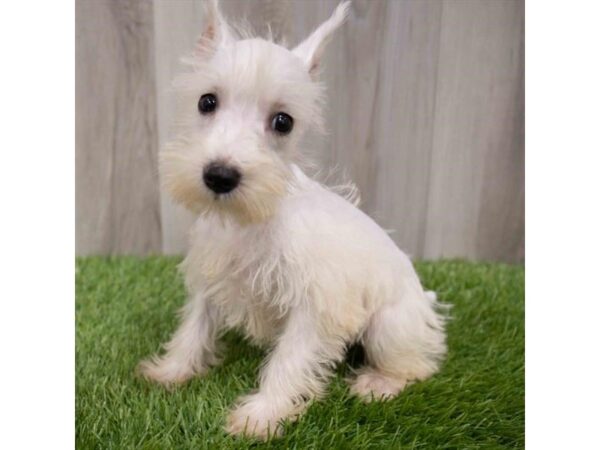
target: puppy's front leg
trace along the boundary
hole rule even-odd
[[[178,384],[186,381],[195,375],[205,372],[209,367],[217,362],[215,351],[218,328],[216,313],[213,306],[209,303],[202,293],[191,298],[181,311],[182,322],[170,341],[164,345],[166,352],[163,356],[156,355],[148,360],[142,361],[138,367],[141,374],[146,378],[165,385]]]
[[[264,438],[281,432],[280,420],[297,418],[306,406],[308,399],[321,395],[325,389],[327,381],[335,364],[343,358],[345,344],[343,340],[322,327],[315,317],[304,311],[293,311],[288,319],[284,330],[261,372],[259,392],[241,398],[228,418],[227,431],[232,434],[243,434]]]

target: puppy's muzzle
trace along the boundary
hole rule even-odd
[[[212,163],[205,168],[203,175],[203,181],[208,188],[217,194],[224,194],[233,191],[239,184],[241,177],[240,173],[237,169],[225,165],[221,163]]]

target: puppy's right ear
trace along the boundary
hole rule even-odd
[[[337,7],[330,18],[319,26],[313,33],[296,47],[291,51],[302,59],[311,77],[315,78],[318,71],[324,50],[327,44],[331,39],[334,33],[344,22],[347,18],[351,1],[342,1]]]
[[[219,4],[218,0],[205,0],[204,5],[205,25],[202,33],[199,37],[196,44],[195,51],[196,56],[201,57],[206,57],[212,55],[219,46],[228,44],[234,40],[233,35],[228,25],[224,19],[219,9]]]

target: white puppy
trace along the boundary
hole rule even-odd
[[[333,367],[343,359],[348,345],[359,341],[364,347],[368,364],[351,382],[351,391],[367,400],[394,396],[413,380],[423,380],[437,371],[446,350],[443,317],[437,313],[435,295],[423,289],[408,257],[398,249],[386,233],[355,205],[305,175],[298,165],[300,138],[308,128],[322,128],[323,87],[316,78],[325,45],[348,15],[349,1],[339,5],[332,16],[292,51],[261,38],[241,38],[224,20],[215,1],[207,2],[207,23],[192,56],[187,59],[191,70],[175,79],[174,86],[178,96],[178,119],[175,125],[176,139],[167,145],[160,157],[161,180],[176,201],[200,215],[191,232],[190,250],[182,266],[190,296],[179,328],[165,347],[167,352],[141,364],[143,376],[164,384],[181,383],[217,364],[216,341],[222,329],[239,329],[254,342],[272,349],[260,372],[258,392],[241,398],[226,422],[229,433],[262,436],[279,432],[281,420],[298,418],[310,399],[324,395]]]

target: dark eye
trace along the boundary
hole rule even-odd
[[[218,101],[216,95],[212,94],[205,94],[201,96],[201,97],[198,103],[198,109],[201,114],[207,114],[211,113],[215,111],[218,105]]]
[[[283,135],[290,133],[293,127],[294,122],[293,118],[289,115],[280,111],[273,116],[271,124],[271,128],[276,132]]]

